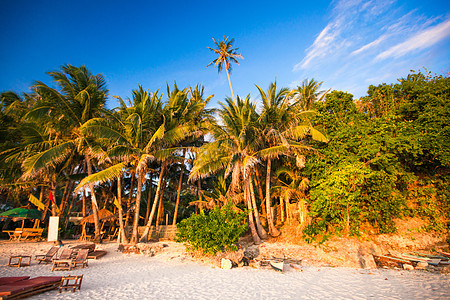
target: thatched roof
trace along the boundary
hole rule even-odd
[[[112,220],[117,218],[113,213],[108,210],[104,208],[98,211],[99,219],[100,222]],[[94,223],[94,215],[92,214],[84,218],[79,222],[83,223]]]

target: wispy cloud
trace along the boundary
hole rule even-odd
[[[423,49],[431,47],[438,42],[449,36],[450,36],[450,19],[437,25],[422,31],[416,34],[405,41],[391,47],[387,50],[383,52],[376,56],[376,59],[380,60],[392,57],[396,58],[407,54],[415,50]]]
[[[355,38],[360,39],[353,34],[355,30],[361,27],[367,27],[367,22],[384,12],[393,1],[383,1],[341,0],[336,2],[332,10],[331,20],[319,34],[312,45],[306,51],[305,57],[298,63],[294,66],[293,71],[297,71],[308,68],[321,59],[330,55],[335,56],[345,52],[347,48],[355,43]]]
[[[394,80],[406,75],[409,70],[429,66],[430,61],[439,64],[439,59],[432,56],[439,51],[442,58],[442,49],[435,47],[437,43],[446,39],[450,36],[450,19],[437,15],[426,15],[426,11],[419,7],[412,7],[406,4],[404,0],[389,1],[381,0],[339,0],[332,2],[330,11],[329,21],[319,33],[313,42],[306,50],[300,61],[293,66],[296,76],[291,83],[299,82],[303,79],[314,77],[318,80],[324,81],[324,87],[339,88],[360,86],[355,93],[360,96],[364,93],[368,83],[378,84],[380,80]],[[428,48],[432,51],[423,51]]]
[[[294,66],[294,71],[307,68],[313,59],[326,56],[332,49],[337,47],[337,40],[336,40],[339,35],[341,30],[339,21],[337,21],[328,24],[321,32],[315,40],[312,46],[308,49],[308,53],[302,61]]]
[[[368,50],[373,48],[377,46],[382,42],[389,36],[387,35],[382,35],[374,41],[369,43],[354,51],[349,54],[352,55],[357,55]]]

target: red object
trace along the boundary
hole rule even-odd
[[[52,191],[50,191],[49,196],[49,198],[54,205],[55,203]]]

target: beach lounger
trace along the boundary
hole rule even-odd
[[[0,285],[0,299],[18,299],[27,297],[53,289],[57,289],[59,287],[61,280],[62,276],[43,276],[30,279],[26,279],[17,281],[2,285]]]
[[[77,255],[73,261],[72,262],[72,269],[77,267],[81,265],[81,267],[82,267],[88,266],[88,257],[89,249],[80,249],[77,254]]]
[[[59,258],[54,260],[53,259],[52,272],[55,270],[71,270],[72,266],[72,260],[71,258],[73,250],[68,248],[64,248]]]
[[[28,276],[21,276],[19,277],[0,277],[0,285],[4,285],[13,283],[18,281],[25,280],[31,278]]]
[[[44,263],[48,263],[52,262],[53,257],[56,255],[59,249],[59,247],[54,246],[46,253],[48,254],[42,255],[36,255],[34,259],[39,261],[39,264]]]

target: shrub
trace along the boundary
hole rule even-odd
[[[201,212],[181,221],[177,227],[178,229],[176,241],[184,243],[190,251],[198,250],[202,250],[206,253],[210,254],[214,254],[220,251],[229,250],[233,251],[237,250],[235,244],[239,238],[247,229],[247,225],[245,222],[247,214],[243,212],[238,213],[232,210],[231,205],[228,205],[221,208],[215,208],[208,213]]]

